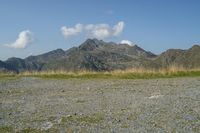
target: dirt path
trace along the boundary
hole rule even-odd
[[[147,80],[103,80],[99,79],[89,80],[74,79],[68,80],[63,80],[31,78],[22,78],[20,79],[0,82],[0,132],[53,132],[51,133],[58,132],[62,133],[67,132],[149,132],[163,132],[167,131],[172,132],[200,132],[200,77],[196,78],[159,79]]]

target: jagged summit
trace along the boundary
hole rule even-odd
[[[88,51],[94,50],[94,49],[99,47],[104,44],[105,44],[105,42],[101,40],[95,39],[87,39],[86,41],[79,46],[79,48],[83,50]]]

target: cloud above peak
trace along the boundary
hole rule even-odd
[[[80,33],[84,33],[86,36],[99,39],[104,39],[112,37],[117,37],[115,36],[121,35],[119,34],[123,31],[124,27],[124,23],[125,22],[121,21],[119,22],[115,25],[113,27],[109,27],[111,26],[107,24],[89,24],[85,25],[81,24],[77,24],[73,27],[66,28],[68,27],[65,26],[61,27],[61,31],[63,35],[65,38],[69,38],[73,36],[79,35]]]
[[[69,28],[65,26],[61,27],[61,31],[65,38],[69,38],[69,37],[77,35],[82,32],[83,25],[81,24],[76,24],[74,28]]]
[[[15,42],[9,44],[5,44],[5,46],[12,48],[21,49],[25,48],[30,44],[33,42],[33,36],[32,32],[28,30],[23,30],[25,31],[20,32],[18,36],[18,37]]]
[[[130,46],[133,46],[134,45],[133,42],[132,42],[128,40],[123,40],[119,43],[122,44],[126,44]]]

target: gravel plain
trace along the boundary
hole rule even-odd
[[[121,79],[94,79],[90,80],[84,79],[46,79],[26,77],[20,79],[0,81],[0,132],[4,133],[9,132],[39,132],[65,133],[68,132],[81,132],[85,133],[92,132],[96,133],[99,132],[111,132],[115,133],[122,132],[139,132],[143,133],[156,132],[163,133],[167,132],[194,133],[200,132],[200,77],[190,78],[151,79],[147,80],[137,79],[139,80]]]

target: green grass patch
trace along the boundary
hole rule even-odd
[[[0,72],[0,79],[7,78],[11,78],[16,77],[16,74],[1,74]]]
[[[81,100],[79,99],[75,102],[78,103],[84,103],[85,101],[86,100]]]
[[[45,132],[38,129],[30,128],[25,128],[27,129],[23,129],[17,132],[18,133],[45,133]]]
[[[92,79],[99,78],[103,79],[107,78],[106,79],[110,78],[114,78],[115,77],[110,74],[107,74],[99,72],[100,73],[94,73],[88,74],[90,73],[86,74],[79,74],[81,75],[77,74],[43,74],[29,75],[27,76],[33,77],[48,78],[63,79],[70,79],[74,78],[85,79]],[[23,78],[23,75],[22,76]]]
[[[14,129],[10,126],[1,126],[0,129],[0,133],[10,133],[14,132]]]
[[[63,117],[61,123],[82,123],[91,124],[100,123],[103,119],[104,121],[104,115],[101,113],[94,113],[96,114],[86,115],[75,115],[67,117]]]
[[[12,80],[14,80],[18,78],[20,78],[15,74],[0,74],[0,83],[5,82]]]
[[[130,125],[126,123],[122,123],[121,126],[121,128],[129,128],[130,126]]]
[[[149,70],[143,71],[134,71],[134,72],[124,70],[126,71],[114,72],[90,72],[61,72],[63,73],[57,72],[30,72],[29,74],[29,72],[17,74],[0,74],[0,81],[2,80],[7,81],[5,80],[15,79],[21,77],[36,77],[50,79],[50,78],[57,79],[75,79],[73,78],[82,79],[144,79],[163,78],[168,78],[187,77],[195,77],[200,76],[200,70],[195,70],[169,71],[147,71]]]
[[[80,74],[47,74],[29,75],[31,76],[43,78],[47,78],[64,79],[70,79],[74,78],[83,79],[145,79],[162,78],[168,78],[185,77],[195,77],[200,76],[200,71],[186,71],[188,72],[182,71],[178,71],[180,72],[174,72],[158,73],[160,72],[144,73],[146,72],[142,73],[133,72],[127,73],[106,73],[100,72],[94,73]]]

